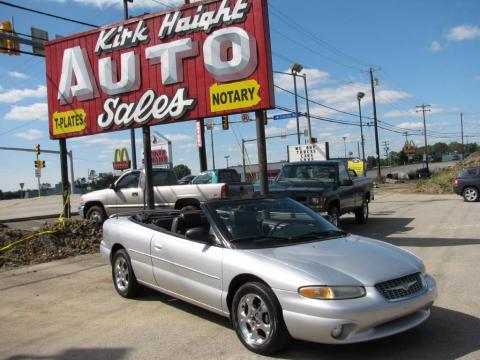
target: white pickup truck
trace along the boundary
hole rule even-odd
[[[253,196],[253,184],[238,183],[235,176],[224,176],[224,182],[210,183],[201,183],[186,185],[177,185],[177,178],[172,169],[153,169],[153,179],[155,203],[155,207],[168,207],[176,209],[198,209],[201,203],[211,199],[220,198],[241,198]],[[102,223],[109,215],[126,212],[138,211],[144,208],[144,191],[145,179],[143,170],[133,170],[124,173],[110,188],[91,192],[81,196],[79,212],[80,216]],[[223,170],[230,172],[235,170]]]

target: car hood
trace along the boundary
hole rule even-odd
[[[293,192],[291,193],[306,192],[317,193],[322,192],[333,189],[336,186],[333,184],[331,185],[319,182],[283,182],[281,183],[274,183],[270,185],[269,190],[273,192]]]
[[[87,193],[81,196],[80,201],[82,204],[88,201],[90,201],[100,199],[106,200],[107,198],[108,192],[109,194],[110,189],[101,189],[103,190],[98,190]]]
[[[384,242],[353,235],[347,237],[273,248],[248,250],[252,254],[264,258],[303,273],[319,282],[311,285],[357,285],[372,286],[380,282],[422,271],[422,261],[414,255],[409,252]]]

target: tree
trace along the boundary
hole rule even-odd
[[[442,156],[448,153],[449,147],[446,143],[438,142],[439,143],[435,143],[432,147],[433,154],[435,158],[442,158]]]
[[[178,179],[180,179],[184,177],[184,176],[191,175],[191,171],[188,166],[183,164],[179,164],[174,167],[174,169],[173,169]]]

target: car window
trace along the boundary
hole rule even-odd
[[[345,166],[344,164],[340,163],[339,166],[339,182],[342,183],[346,180],[350,180],[350,177],[348,171]]]
[[[468,168],[466,169],[465,169],[460,173],[460,177],[468,178],[472,177],[479,176],[479,168]]]
[[[219,182],[222,183],[231,183],[240,182],[240,175],[234,170],[223,170],[219,171]]]
[[[136,188],[138,188],[139,177],[139,173],[137,172],[133,172],[135,173],[130,173],[126,175],[119,180],[117,184],[117,189]]]
[[[153,174],[153,186],[159,186],[176,185],[177,183],[177,179],[174,173],[170,171],[154,171]]]
[[[278,182],[287,181],[314,181],[324,183],[336,183],[336,173],[335,166],[331,165],[323,164],[293,164],[291,165],[284,165],[277,179]]]
[[[200,174],[191,182],[194,184],[208,184],[212,182],[211,172],[205,172]]]
[[[344,233],[313,211],[299,203],[288,198],[282,199],[252,199],[241,201],[228,201],[215,203],[208,205],[213,209],[212,213],[216,217],[216,221],[228,240],[238,248],[256,248],[261,247],[284,246],[307,241],[316,241],[333,237],[344,236]]]

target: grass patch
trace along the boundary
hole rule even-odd
[[[480,151],[472,154],[465,160],[458,163],[454,166],[432,174],[431,178],[425,179],[419,179],[416,183],[414,191],[418,193],[439,194],[445,194],[452,193],[453,182],[458,175],[465,167],[480,166]]]

